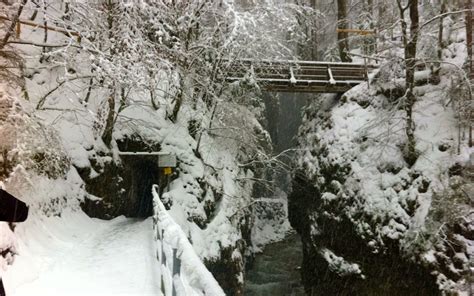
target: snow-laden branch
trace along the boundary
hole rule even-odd
[[[447,12],[437,15],[420,25],[419,30],[436,20],[443,18],[449,15],[453,15],[468,12],[473,10],[469,9],[464,9],[466,10],[453,11]]]

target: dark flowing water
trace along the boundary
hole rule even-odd
[[[301,264],[302,258],[302,248],[301,241],[298,235],[292,234],[283,241],[271,244],[265,247],[264,252],[257,255],[254,264],[251,269],[247,271],[245,286],[245,295],[252,296],[301,296],[305,295],[300,278],[300,272],[298,268]]]

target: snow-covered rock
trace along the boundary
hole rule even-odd
[[[466,140],[457,141],[458,128],[455,111],[446,105],[452,96],[449,78],[442,74],[454,70],[447,67],[442,70],[441,81],[436,85],[428,83],[430,79],[424,79],[415,88],[417,99],[414,109],[416,148],[420,155],[412,166],[404,159],[405,133],[405,110],[396,106],[397,94],[387,95],[386,89],[395,89],[380,81],[374,82],[368,89],[367,84],[361,84],[341,96],[323,96],[307,108],[305,118],[299,133],[298,171],[294,175],[293,191],[289,198],[289,213],[291,223],[302,236],[305,256],[302,275],[307,290],[316,289],[326,294],[433,295],[443,292],[465,290],[470,267],[466,258],[472,257],[473,231],[472,201],[465,194],[471,180],[467,173],[469,154]],[[456,152],[459,145],[461,153]],[[345,287],[342,294],[340,287]]]

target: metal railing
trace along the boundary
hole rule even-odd
[[[347,91],[351,88],[363,82],[368,80],[368,71],[377,67],[366,62],[364,64],[350,63],[341,63],[317,61],[276,60],[262,60],[240,59],[234,61],[230,67],[225,80],[232,82],[246,79],[249,73],[252,73],[253,79],[261,84],[264,89],[268,91],[289,92],[306,92],[339,93]]]
[[[156,254],[159,263],[160,289],[164,296],[170,296],[203,295],[216,296],[225,295],[222,289],[195,252],[191,244],[185,234],[180,227],[169,214],[161,201],[158,192],[158,186],[154,185],[152,189],[154,208],[153,225],[157,249]]]

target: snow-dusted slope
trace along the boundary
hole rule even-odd
[[[81,212],[67,212],[58,217],[53,217],[42,220],[33,220],[17,227],[17,231],[21,237],[18,245],[22,255],[17,257],[14,265],[9,268],[4,276],[4,282],[7,294],[12,296],[29,295],[139,295],[160,295],[158,270],[154,249],[152,222],[151,218],[144,220],[131,219],[120,217],[107,221],[91,219]]]

